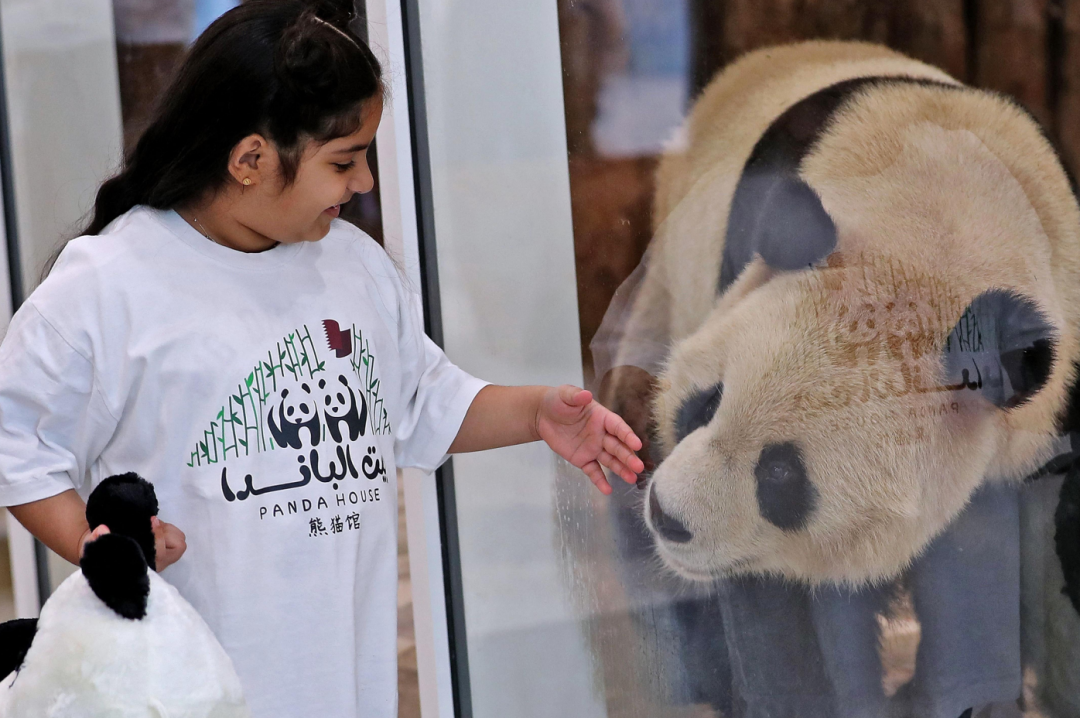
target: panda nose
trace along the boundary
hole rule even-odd
[[[682,523],[664,512],[656,496],[656,490],[651,490],[649,496],[649,512],[654,528],[665,539],[674,543],[685,543],[690,541],[693,535]]]

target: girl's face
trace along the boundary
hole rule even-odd
[[[374,138],[381,119],[383,105],[381,96],[377,96],[364,103],[362,126],[354,133],[322,144],[311,142],[303,149],[294,182],[283,188],[278,154],[270,149],[262,155],[257,172],[258,180],[253,186],[245,187],[233,208],[242,224],[274,243],[290,243],[321,240],[329,232],[331,221],[339,215],[341,206],[355,194],[368,192],[373,188],[374,180],[367,160],[367,150]]]

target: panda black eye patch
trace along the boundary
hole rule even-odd
[[[720,404],[723,391],[723,383],[719,383],[714,386],[696,393],[684,401],[680,407],[676,419],[676,432],[677,442],[681,442],[687,435],[709,423],[715,414]]]
[[[805,526],[817,502],[817,491],[809,479],[798,447],[794,443],[787,442],[778,444],[768,444],[763,448],[754,472],[757,483],[756,491],[760,514],[769,522],[786,531],[795,531]]]

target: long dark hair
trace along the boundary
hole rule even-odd
[[[146,130],[126,158],[121,171],[99,187],[92,218],[81,234],[98,235],[109,223],[138,204],[163,209],[180,207],[217,191],[228,181],[227,164],[230,151],[242,138],[254,133],[264,134],[281,155],[284,184],[294,181],[303,144],[310,139],[323,142],[354,133],[362,124],[361,105],[382,91],[381,65],[361,38],[350,29],[351,0],[319,2],[310,0],[250,0],[222,15],[197,39],[160,101]]]

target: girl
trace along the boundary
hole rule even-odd
[[[347,26],[347,14],[293,0],[253,0],[224,15],[198,40],[121,173],[101,186],[86,235],[68,243],[48,278],[16,314],[0,351],[0,503],[49,547],[74,563],[90,537],[77,487],[132,470],[154,481],[166,522],[157,524],[158,566],[205,618],[237,666],[254,716],[394,717],[396,713],[396,467],[435,469],[446,455],[542,439],[609,493],[601,464],[631,482],[644,467],[634,453],[642,445],[627,425],[576,388],[488,386],[457,368],[426,338],[392,261],[371,239],[336,218],[342,203],[373,185],[365,154],[377,131],[383,102],[379,63]]]

